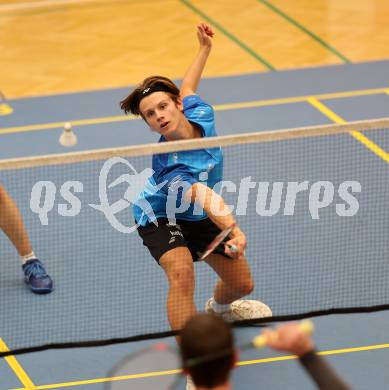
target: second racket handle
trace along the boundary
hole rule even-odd
[[[298,326],[300,331],[308,335],[312,334],[314,330],[314,326],[312,321],[308,320],[304,320],[300,322]],[[262,348],[266,346],[267,344],[266,336],[260,335],[258,336],[257,336],[252,340],[252,344],[257,348]]]
[[[238,250],[237,246],[233,245],[227,244],[227,246],[231,252],[235,252],[234,253],[238,251]]]

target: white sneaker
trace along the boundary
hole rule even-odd
[[[241,320],[256,319],[268,317],[272,317],[272,312],[270,308],[265,304],[259,301],[255,300],[237,300],[232,302],[228,311],[223,313],[216,313],[213,309],[211,305],[211,298],[207,302],[205,307],[205,311],[209,313],[213,313],[221,315],[224,320],[228,322],[240,321]]]
[[[191,377],[189,376],[187,376],[187,379],[186,390],[196,390],[196,387]]]

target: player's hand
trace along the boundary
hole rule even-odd
[[[235,228],[232,234],[231,233],[232,238],[228,241],[225,244],[225,253],[229,256],[234,259],[236,259],[245,255],[245,249],[247,245],[247,242],[246,237],[243,232],[238,229],[236,233],[235,232]]]
[[[197,27],[197,34],[200,45],[200,47],[206,47],[210,48],[212,45],[212,39],[214,35],[214,32],[210,26],[204,23],[200,23]]]
[[[300,328],[298,323],[290,323],[281,325],[275,329],[266,329],[261,333],[266,339],[266,345],[269,347],[279,351],[292,353],[296,355],[301,356],[313,350],[314,348],[314,344],[311,337],[305,332]]]

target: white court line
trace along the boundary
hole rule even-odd
[[[90,3],[92,2],[103,3],[107,1],[91,0],[41,0],[43,1],[30,2],[26,2],[11,4],[6,4],[0,5],[0,12],[35,9],[39,8],[50,7],[60,6],[64,5],[68,5],[84,3]]]

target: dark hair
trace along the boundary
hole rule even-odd
[[[143,97],[147,96],[154,92],[161,91],[166,92],[175,103],[177,103],[179,98],[180,92],[176,85],[169,79],[165,77],[161,76],[152,76],[145,79],[141,84],[137,86],[135,90],[130,93],[127,97],[120,102],[120,107],[126,114],[130,112],[135,115],[139,115],[143,117],[139,109],[140,103]]]
[[[181,340],[180,345],[183,368],[187,370],[191,376],[196,386],[212,387],[223,384],[227,381],[234,362],[234,342],[231,327],[221,317],[211,314],[202,313],[196,315],[190,319],[180,333]]]

